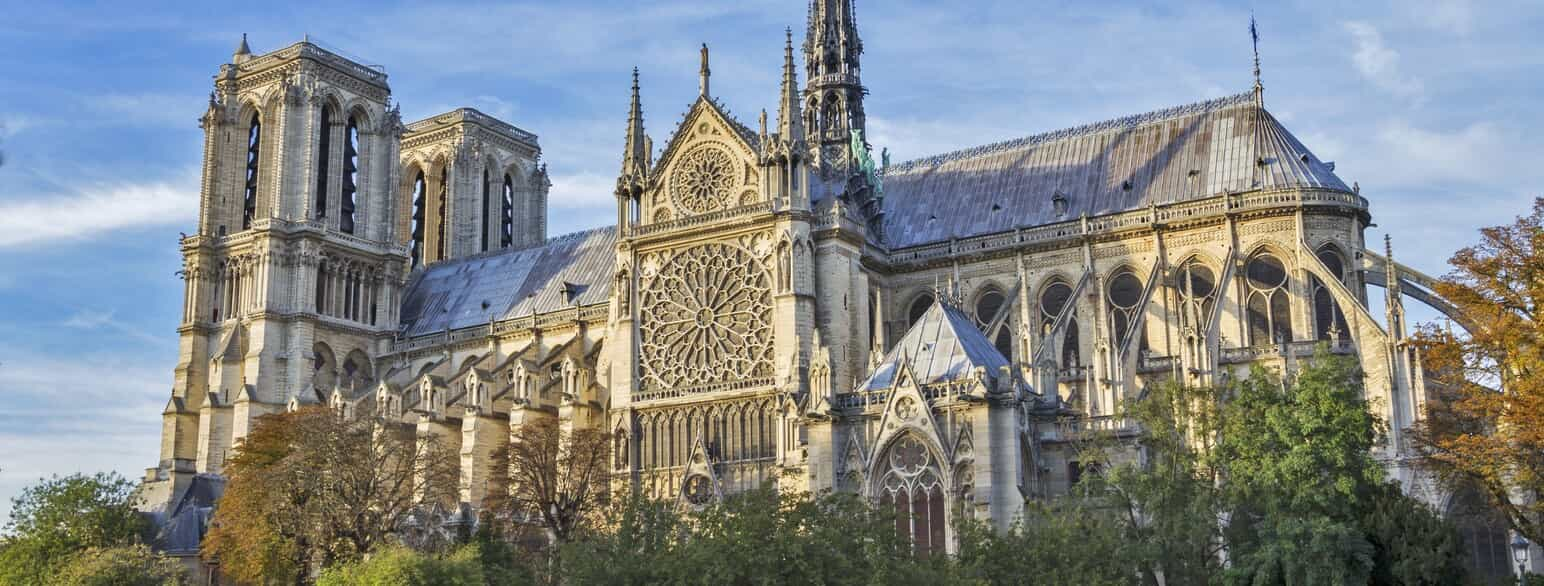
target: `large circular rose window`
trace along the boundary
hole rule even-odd
[[[645,390],[683,390],[722,383],[743,382],[772,377],[770,279],[763,264],[747,250],[730,244],[714,243],[691,248],[671,258],[641,290],[641,348]]]
[[[734,159],[722,149],[709,146],[702,146],[687,153],[677,165],[671,176],[671,191],[676,202],[680,207],[695,213],[706,213],[730,207],[729,194],[736,184]]]

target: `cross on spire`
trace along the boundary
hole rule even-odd
[[[1259,41],[1259,34],[1256,19],[1251,12],[1250,31],[1253,48],[1253,65],[1254,91],[1257,102],[1262,101],[1263,91],[1263,85],[1261,79],[1261,71],[1260,56],[1258,47]]]

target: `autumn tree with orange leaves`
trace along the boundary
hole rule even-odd
[[[1544,263],[1544,198],[1535,200],[1532,213],[1511,224],[1481,229],[1481,243],[1458,251],[1450,260],[1453,270],[1436,285],[1434,291],[1457,308],[1465,331],[1457,332],[1434,326],[1424,326],[1416,339],[1422,349],[1431,395],[1426,418],[1415,435],[1434,471],[1454,489],[1474,488],[1487,495],[1493,507],[1506,517],[1511,527],[1536,544],[1544,541],[1544,393]]]
[[[221,571],[241,583],[304,582],[314,571],[364,556],[395,537],[408,516],[426,502],[453,503],[457,486],[456,456],[432,438],[417,438],[412,428],[374,418],[347,419],[332,408],[316,406],[261,417],[225,465],[226,486],[202,545],[204,557],[219,562]]]

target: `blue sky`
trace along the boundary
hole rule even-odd
[[[197,125],[213,75],[245,31],[257,53],[279,48],[310,34],[314,41],[385,69],[407,121],[468,104],[539,134],[554,183],[549,217],[552,234],[605,224],[613,215],[609,193],[620,160],[630,68],[641,67],[647,129],[660,145],[696,93],[697,45],[710,43],[715,93],[748,123],[762,107],[775,112],[783,27],[803,36],[805,0],[601,2],[440,6],[383,2],[329,5],[284,1],[219,5],[0,1],[0,217],[0,500],[44,474],[115,469],[133,478],[157,460],[160,412],[171,387],[180,299],[178,232],[193,230],[201,140]],[[1248,19],[1252,8],[1260,22],[1267,106],[1321,158],[1335,161],[1343,179],[1360,183],[1377,222],[1368,240],[1392,232],[1400,260],[1433,273],[1482,226],[1503,223],[1526,210],[1544,175],[1537,104],[1544,72],[1544,7],[1530,2],[1396,1],[1227,3],[956,2],[859,0],[870,141],[900,160],[1235,93],[1251,86]]]

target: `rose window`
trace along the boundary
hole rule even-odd
[[[688,153],[677,166],[671,178],[671,188],[675,201],[680,207],[695,213],[706,213],[729,207],[728,197],[735,184],[735,161],[723,150],[705,145]]]
[[[642,289],[641,353],[644,373],[643,384],[646,390],[680,390],[725,383],[748,382],[772,377],[770,278],[763,264],[746,250],[729,244],[707,244],[684,251],[662,266],[652,282]]]

